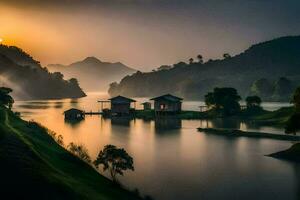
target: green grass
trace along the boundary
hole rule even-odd
[[[108,179],[102,176],[86,163],[74,156],[56,143],[54,139],[48,134],[46,129],[40,126],[22,120],[6,108],[0,107],[0,157],[1,185],[0,185],[2,196],[9,195],[11,199],[18,197],[24,199],[95,199],[100,200],[139,199],[136,195],[115,185]]]
[[[282,127],[286,124],[289,118],[294,112],[294,108],[292,107],[283,107],[285,108],[281,108],[275,111],[266,111],[250,117],[248,118],[258,124],[265,125],[279,126]]]

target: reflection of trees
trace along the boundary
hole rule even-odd
[[[240,127],[240,123],[242,123],[238,120],[234,119],[216,119],[214,120],[210,120],[210,122],[212,127],[210,128],[222,128],[235,129],[239,129]]]
[[[73,106],[77,105],[78,103],[78,99],[76,97],[75,99],[71,99],[70,101],[70,105]]]
[[[296,182],[295,180],[296,188],[295,186],[296,190],[296,199],[300,199],[300,167],[299,163],[293,163],[293,168],[295,172],[296,180],[295,178]]]
[[[37,105],[31,104],[25,104],[23,105],[19,105],[18,107],[26,109],[47,109],[51,107],[49,104],[35,104]]]

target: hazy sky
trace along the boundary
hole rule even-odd
[[[68,64],[88,56],[95,56],[104,61],[119,61],[136,68],[143,70],[149,70],[164,64],[171,64],[182,60],[186,61],[200,53],[207,59],[220,57],[225,52],[233,54],[241,52],[251,44],[281,36],[300,34],[300,0],[294,0],[152,0],[37,0],[0,0],[0,38],[4,38],[4,43],[19,46],[30,53],[43,64],[56,63]]]

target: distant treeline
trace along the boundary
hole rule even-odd
[[[118,83],[111,83],[109,91],[110,96],[120,95],[118,94],[136,97],[160,95],[166,93],[170,93],[181,96],[187,99],[193,99],[197,100],[202,99],[206,93],[216,87],[231,87],[236,88],[243,98],[249,95],[258,95],[265,101],[289,101],[292,92],[300,82],[300,36],[291,36],[289,37],[284,37],[261,43],[252,46],[244,52],[235,56],[231,56],[227,53],[224,54],[222,59],[204,61],[202,56],[198,55],[196,59],[191,58],[187,62],[180,62],[171,66],[164,65],[151,72],[144,73],[139,71],[130,76],[126,76]]]

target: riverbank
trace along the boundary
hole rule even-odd
[[[28,122],[21,119],[12,112],[4,107],[0,107],[0,138],[1,182],[1,186],[2,196],[8,196],[12,199],[16,198],[35,199],[97,199],[116,200],[120,199],[135,200],[141,199],[134,194],[113,184],[110,180],[99,174],[93,167],[71,154],[57,143],[48,133],[46,129],[32,122]]]
[[[288,135],[283,135],[270,133],[260,132],[255,132],[236,130],[225,129],[207,128],[198,128],[198,131],[207,134],[211,134],[224,136],[229,137],[243,137],[260,138],[264,138],[280,140],[295,141],[300,141],[300,136]]]
[[[170,117],[181,119],[204,119],[206,115],[201,113],[197,111],[181,111],[180,113],[171,115],[167,115]],[[155,114],[154,110],[137,110],[135,111],[135,115],[134,117],[139,119],[154,120],[157,116]]]
[[[286,123],[288,119],[294,111],[294,107],[286,107],[273,111],[267,111],[262,109],[254,112],[247,110],[243,110],[238,114],[233,116],[225,117],[221,116],[220,114],[213,110],[203,112],[195,111],[182,111],[178,114],[170,115],[172,117],[180,119],[218,119],[216,118],[225,119],[234,119],[242,121],[248,121],[255,124],[260,125],[268,125],[280,127],[283,127]],[[147,110],[149,111],[141,110],[135,110],[135,118],[141,119],[154,120],[156,117],[154,110]]]
[[[276,158],[281,159],[287,160],[295,162],[300,162],[300,143],[295,143],[297,144],[293,144],[289,149],[278,152],[268,155],[268,156]]]

